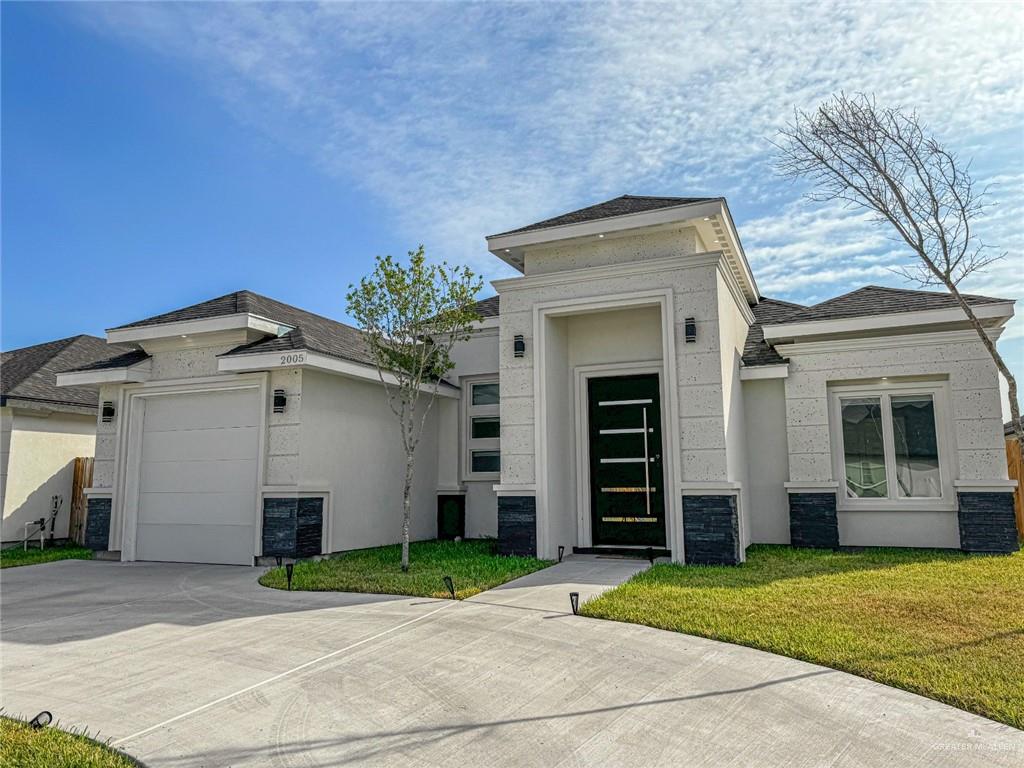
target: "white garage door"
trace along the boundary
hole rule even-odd
[[[256,388],[159,396],[147,398],[142,438],[136,559],[180,562],[252,564],[254,555],[256,487],[259,435],[259,394]]]

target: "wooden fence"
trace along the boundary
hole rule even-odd
[[[86,499],[83,490],[92,486],[94,457],[79,457],[74,460],[74,466],[68,535],[70,539],[79,544],[84,544],[85,537]]]
[[[1014,505],[1018,536],[1024,542],[1024,457],[1022,453],[1020,442],[1013,437],[1006,437],[1006,448],[1009,478],[1017,480],[1018,484],[1014,494]]]

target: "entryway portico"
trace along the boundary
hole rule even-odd
[[[497,485],[499,549],[507,553],[528,553],[552,559],[564,550],[632,547],[666,549],[679,562],[740,562],[748,529],[742,519],[746,468],[742,456],[744,428],[739,382],[740,361],[758,294],[723,199],[661,199],[628,197],[487,239],[490,251],[523,273],[523,277],[493,282],[500,296],[499,345],[501,476]]]
[[[663,489],[675,487],[679,478],[678,421],[675,385],[673,309],[671,292],[663,289],[632,294],[566,298],[534,302],[531,311],[533,319],[534,383],[537,553],[556,557],[559,545],[567,549],[632,546],[676,549],[680,503]],[[600,430],[642,429],[646,406],[649,430],[646,451],[641,433],[604,433]],[[522,296],[538,296],[539,285]],[[596,424],[592,408],[602,412]],[[650,483],[652,469],[658,482]]]

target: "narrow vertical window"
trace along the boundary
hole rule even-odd
[[[468,382],[468,391],[464,396],[464,431],[466,451],[465,466],[465,474],[468,479],[494,479],[500,474],[500,450],[499,383],[494,380]]]
[[[878,397],[841,399],[842,426],[845,469],[845,482],[848,496],[855,498],[883,498],[888,496],[881,401]]]
[[[909,498],[925,497],[936,498],[942,494],[935,414],[933,398],[929,395],[891,396],[891,412],[895,466],[895,479],[899,496]]]

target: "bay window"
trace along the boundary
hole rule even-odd
[[[945,391],[941,384],[901,383],[863,387],[837,387],[830,391],[830,425],[836,477],[840,484],[838,503],[840,508],[948,508],[953,502],[951,452],[945,427]]]

